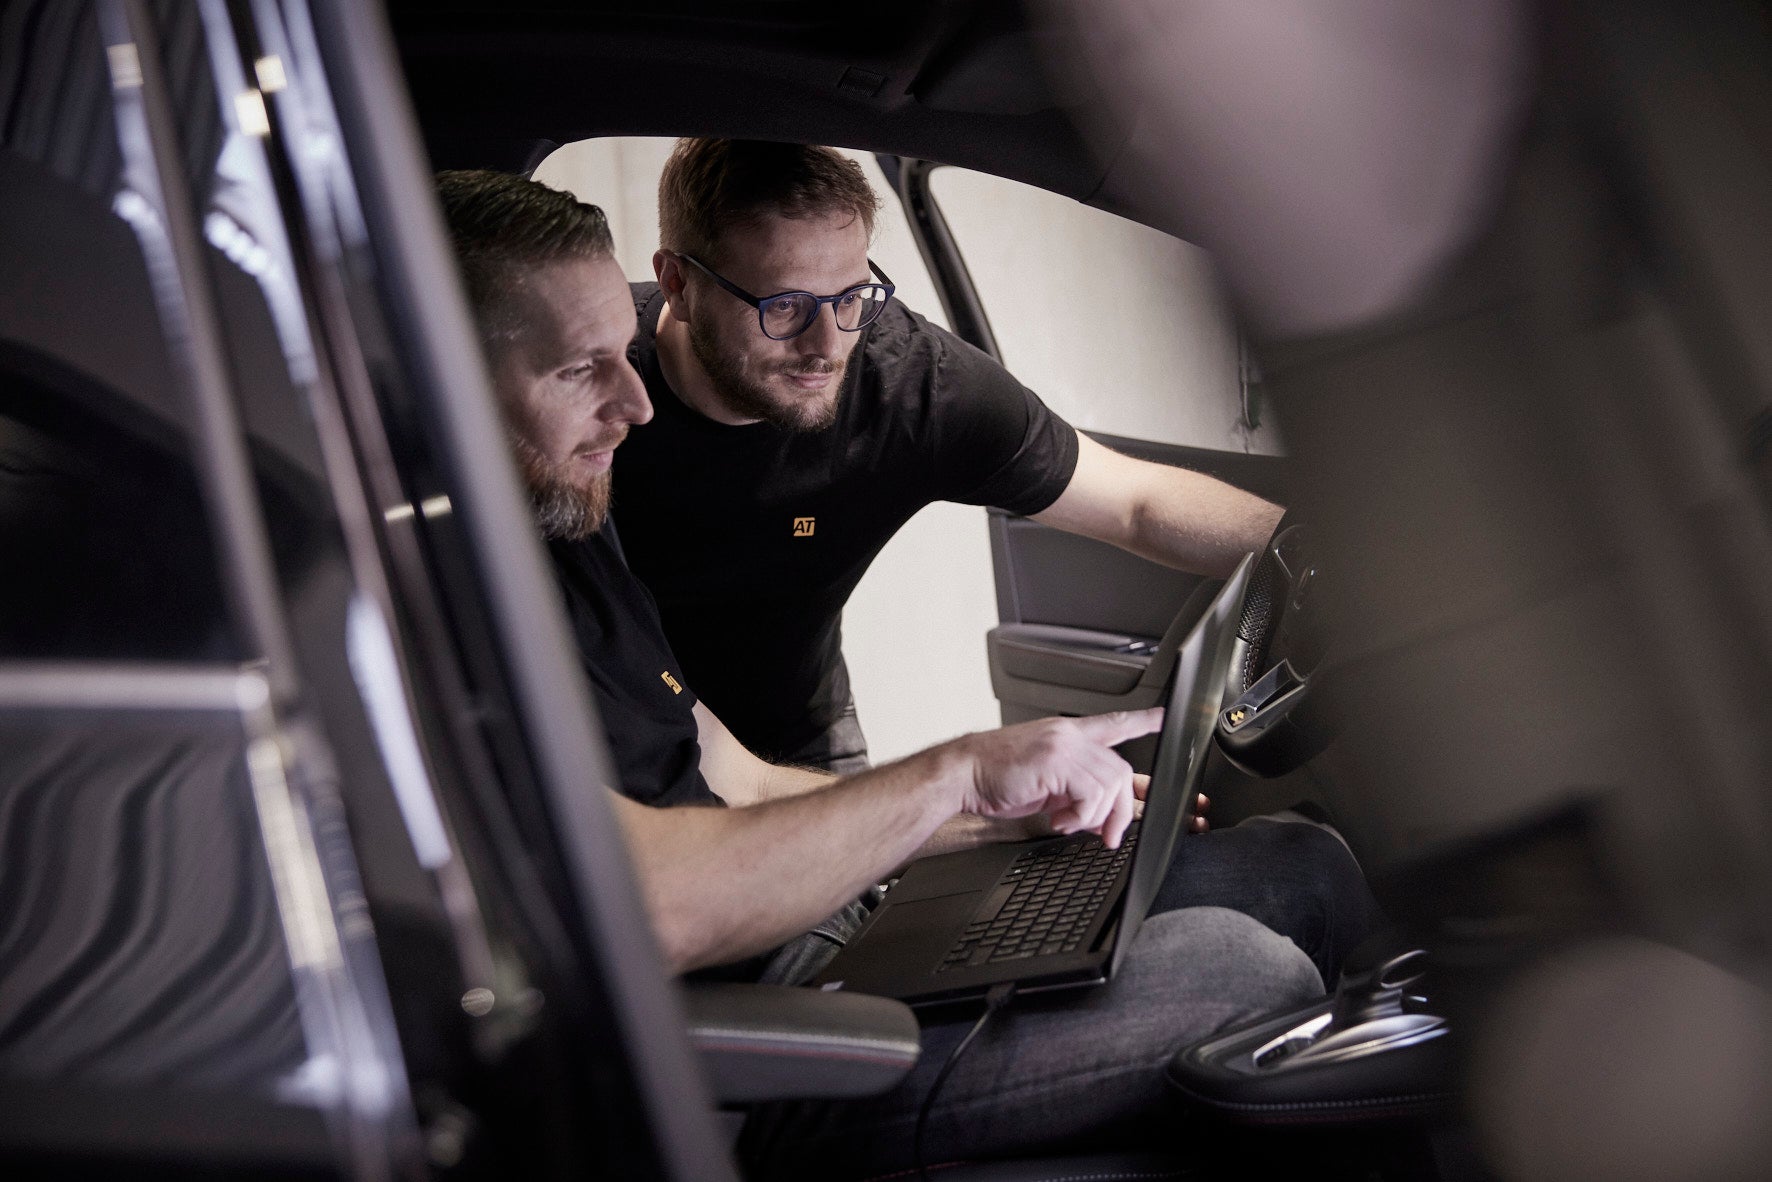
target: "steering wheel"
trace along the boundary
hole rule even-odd
[[[1219,713],[1215,729],[1217,743],[1234,765],[1251,774],[1270,778],[1294,770],[1323,750],[1333,736],[1333,729],[1313,704],[1310,681],[1322,665],[1327,640],[1313,588],[1319,572],[1304,525],[1280,525],[1252,572],[1241,606],[1224,708]]]

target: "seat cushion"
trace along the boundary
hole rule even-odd
[[[1178,1182],[1198,1176],[1197,1167],[1185,1165],[1170,1156],[1147,1153],[1116,1153],[1054,1158],[1008,1160],[992,1162],[954,1162],[931,1164],[926,1171],[931,1182]],[[917,1171],[910,1170],[875,1176],[866,1182],[917,1182]]]

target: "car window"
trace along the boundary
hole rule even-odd
[[[929,184],[962,254],[1008,368],[1080,429],[1167,444],[1268,453],[1279,452],[1281,442],[1250,399],[1240,340],[1208,253],[1171,236],[1035,187],[954,166],[932,171]]]
[[[1211,449],[1278,453],[1281,440],[1260,415],[1259,382],[1249,382],[1239,338],[1207,253],[1173,237],[1033,187],[952,166],[932,170],[929,182],[977,289],[1007,368],[1062,415],[1082,429],[1128,438]],[[926,508],[893,539],[872,566],[844,612],[844,646],[851,679],[877,759],[901,756],[966,730],[994,726],[999,714],[977,639],[1000,620],[985,513],[974,507],[937,503]],[[630,279],[650,279],[657,240],[657,182],[674,139],[623,137],[582,141],[559,148],[540,165],[535,177],[602,206],[609,215],[619,258]],[[896,281],[899,301],[943,327],[950,326],[895,192],[872,155],[852,151],[882,200],[872,255]]]
[[[979,659],[978,637],[996,621],[985,512],[977,507],[939,502],[926,507],[887,544],[852,597],[844,615],[845,652],[853,689],[866,714],[870,751],[881,761],[910,753],[964,731],[989,728],[998,722],[985,663]],[[536,178],[602,206],[609,216],[619,259],[630,280],[652,280],[651,256],[657,247],[657,188],[659,175],[675,139],[648,137],[613,137],[569,144],[555,151],[535,172]],[[896,299],[942,328],[951,327],[894,191],[871,153],[846,151],[862,167],[881,202],[870,255],[896,283]]]

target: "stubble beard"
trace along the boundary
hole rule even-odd
[[[764,421],[791,432],[813,433],[831,427],[836,417],[848,358],[836,362],[814,358],[798,364],[783,365],[769,372],[783,375],[829,373],[832,381],[815,396],[785,398],[768,387],[743,360],[723,352],[703,321],[694,321],[687,326],[691,349],[727,409],[744,418]]]
[[[608,517],[612,496],[612,474],[605,472],[585,480],[574,480],[525,440],[513,433],[510,440],[531,499],[534,515],[543,537],[548,540],[578,541],[600,530]]]

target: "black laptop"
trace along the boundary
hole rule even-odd
[[[1222,703],[1238,614],[1253,559],[1244,559],[1177,651],[1143,817],[1129,829],[1119,849],[1109,850],[1092,834],[992,845],[912,862],[862,927],[812,984],[825,989],[847,989],[928,1005],[981,995],[994,985],[1013,981],[1022,992],[1101,983],[1116,971],[1152,902],[1180,838],[1190,823],[1217,713]]]

